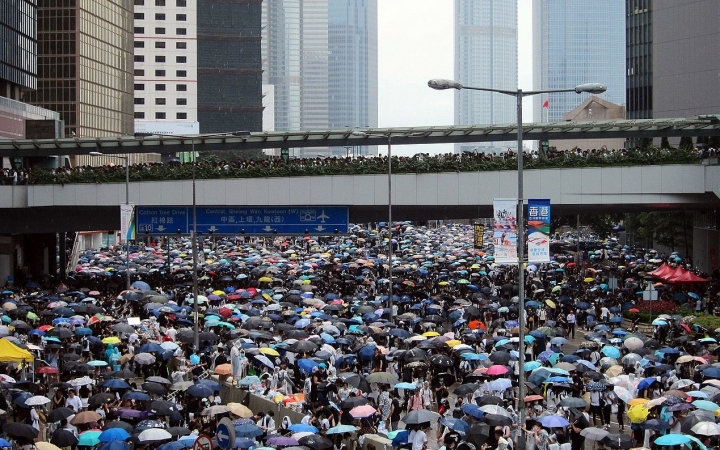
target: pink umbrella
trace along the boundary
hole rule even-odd
[[[355,418],[363,418],[371,416],[377,412],[373,406],[369,405],[363,405],[354,408],[350,410],[350,415]]]
[[[486,374],[491,375],[502,375],[506,374],[509,370],[504,366],[498,365],[494,365],[490,367],[489,367],[486,373]]]

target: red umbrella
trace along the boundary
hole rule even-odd
[[[36,369],[36,373],[49,374],[56,374],[58,373],[58,369],[50,366],[44,366]]]

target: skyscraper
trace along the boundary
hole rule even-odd
[[[517,2],[504,0],[455,0],[454,16],[455,44],[455,79],[468,86],[513,90],[518,88],[517,31]],[[516,122],[516,106],[513,97],[486,92],[467,90],[457,90],[455,94],[455,125],[465,125],[511,123]],[[516,147],[515,143],[490,142],[477,144],[455,144],[456,153],[472,150],[476,148],[480,151],[491,152],[510,146]]]
[[[263,83],[274,86],[275,102],[275,129],[279,131],[302,130],[323,130],[334,128],[377,127],[377,0],[265,0],[263,4]],[[319,154],[345,154],[346,149],[303,149],[296,154],[308,156]],[[373,150],[361,149],[362,154]]]
[[[197,54],[198,118],[201,133],[221,133],[237,131],[261,131],[263,110],[262,101],[261,36],[261,2],[257,0],[197,0]]]
[[[140,133],[169,134],[199,134],[197,112],[197,0],[171,0],[159,2],[148,0],[135,0],[134,5],[134,104],[135,132]]]
[[[37,90],[27,94],[27,102],[59,112],[65,124],[65,136],[94,137],[133,134],[133,0],[76,0],[72,1],[38,0],[38,79]],[[103,159],[77,155],[75,163],[84,165],[101,163]]]
[[[571,88],[585,82],[596,82],[605,84],[608,90],[599,96],[613,103],[625,104],[625,0],[533,0],[533,88],[539,90]],[[587,98],[570,92],[534,96],[535,121],[561,121],[563,115],[577,106]],[[548,108],[541,107],[547,100]]]

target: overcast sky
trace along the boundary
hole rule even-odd
[[[453,78],[454,72],[453,54],[454,50],[453,11],[453,0],[378,0],[379,50],[379,127],[437,126],[453,124],[453,91],[436,91],[427,87],[427,80],[434,78]],[[519,0],[519,88],[528,89],[532,87],[531,52],[531,0]],[[431,146],[395,146],[392,153],[396,155],[411,155],[421,152],[453,152],[453,144]],[[532,122],[531,99],[527,97],[524,109],[524,120]],[[380,154],[386,154],[386,149],[380,148]]]

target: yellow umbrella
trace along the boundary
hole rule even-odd
[[[48,442],[43,441],[39,441],[34,443],[36,448],[39,450],[62,450],[57,446]]]
[[[280,354],[274,349],[267,347],[261,347],[263,348],[259,348],[259,352],[265,354],[265,355],[276,356],[280,356]]]
[[[104,344],[118,344],[122,341],[117,337],[115,336],[110,336],[103,339],[102,342]]]
[[[587,277],[583,280],[587,283],[593,282],[594,280],[595,279],[591,277]]]
[[[628,410],[627,415],[629,419],[632,423],[638,424],[644,422],[647,418],[650,412],[648,408],[643,405],[634,405]]]
[[[446,342],[446,346],[447,345],[450,347],[454,347],[463,343],[459,340],[450,340]]]
[[[550,308],[554,309],[556,308],[556,304],[551,300],[545,300],[545,302]]]
[[[438,332],[434,331],[429,331],[422,334],[422,335],[426,337],[435,337],[440,335]]]
[[[265,300],[269,302],[272,301],[272,297],[268,294],[267,293],[263,293],[262,296]]]
[[[226,405],[231,413],[242,418],[249,418],[253,417],[254,413],[246,406],[239,403],[235,403],[231,402]]]
[[[650,401],[648,400],[650,399],[640,398],[637,398],[633,399],[627,404],[631,407],[637,405],[643,405]]]
[[[438,283],[439,286],[448,286],[450,282],[444,281]]]
[[[271,283],[273,282],[272,278],[268,277],[260,277],[258,280],[258,282],[264,282]]]
[[[221,290],[216,290],[211,293],[215,295],[221,296],[225,295],[225,292]]]

